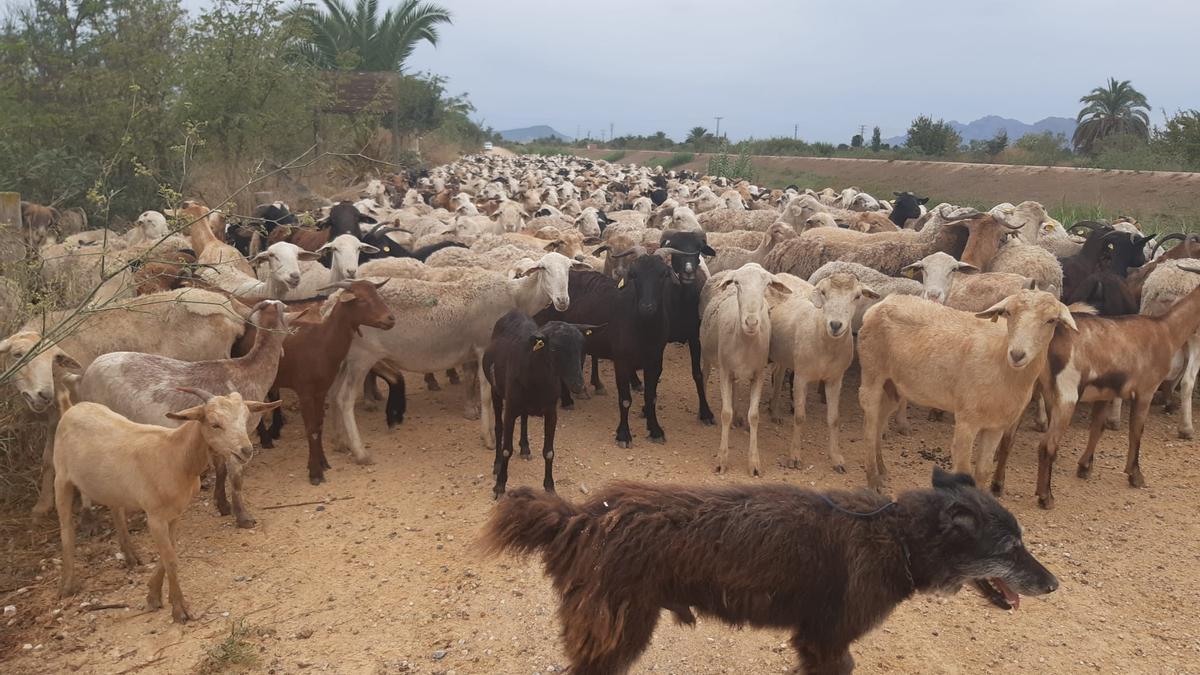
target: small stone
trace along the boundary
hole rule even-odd
[[[315,507],[315,511],[319,512],[323,512],[325,510],[325,506],[323,505],[318,505]]]
[[[444,658],[447,654],[446,650],[438,650],[432,653],[432,657],[436,660],[440,660]]]
[[[8,617],[15,616],[17,612],[17,609],[15,605],[8,605],[3,608],[3,616]]]
[[[22,650],[27,651],[29,651],[33,649],[33,645],[29,643],[26,643],[22,645]]]

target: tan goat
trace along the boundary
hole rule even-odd
[[[955,472],[974,473],[981,482],[1001,441],[1007,446],[1046,361],[1047,350],[1059,324],[1077,330],[1068,308],[1047,292],[1024,290],[984,311],[974,315],[911,296],[890,296],[866,312],[859,335],[859,357],[863,375],[859,395],[864,412],[864,436],[868,450],[866,465],[869,486],[881,490],[886,472],[882,456],[882,433],[890,415],[906,400],[955,414],[955,426],[952,453]],[[973,461],[973,449],[979,435],[979,461]]]
[[[202,405],[167,414],[167,418],[186,421],[176,429],[134,423],[99,404],[83,403],[70,407],[60,418],[55,438],[55,496],[63,548],[63,560],[60,596],[74,595],[80,588],[75,575],[75,532],[72,517],[75,489],[90,501],[111,507],[122,551],[129,566],[136,566],[139,561],[130,541],[126,518],[130,510],[144,510],[160,559],[149,581],[148,608],[162,608],[162,580],[167,577],[174,621],[182,623],[191,618],[178,581],[178,560],[175,548],[180,517],[201,486],[199,478],[211,463],[222,464],[231,458],[243,462],[250,460],[251,444],[246,431],[248,416],[277,408],[281,402],[267,403],[243,400],[238,393],[218,397],[197,388],[179,388],[203,399]]]

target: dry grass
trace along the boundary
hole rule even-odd
[[[212,675],[218,673],[239,672],[254,668],[258,662],[258,655],[254,644],[247,639],[251,636],[251,630],[244,620],[230,620],[229,625],[229,633],[218,643],[208,650],[204,658],[196,668],[197,675]]]

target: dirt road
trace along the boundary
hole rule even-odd
[[[254,672],[421,673],[551,673],[566,665],[559,643],[553,592],[537,560],[481,558],[472,546],[491,505],[491,455],[479,444],[478,423],[461,419],[461,385],[429,393],[411,378],[409,416],[398,430],[387,432],[381,412],[359,411],[360,425],[378,464],[358,467],[342,455],[332,456],[328,484],[311,488],[306,479],[304,444],[293,407],[279,448],[259,452],[247,476],[248,500],[260,523],[255,530],[238,530],[215,514],[206,492],[185,516],[181,533],[182,587],[199,619],[185,626],[172,624],[169,611],[145,612],[148,565],[130,572],[118,565],[112,534],[82,541],[80,571],[85,591],[67,602],[55,599],[57,528],[45,523],[33,535],[46,564],[27,592],[0,594],[0,604],[17,606],[11,625],[0,630],[5,673],[205,673],[247,658]],[[1200,521],[1195,508],[1200,459],[1196,443],[1175,440],[1175,418],[1156,409],[1145,436],[1143,463],[1149,487],[1130,489],[1123,475],[1124,433],[1106,433],[1091,481],[1075,479],[1073,466],[1087,420],[1077,419],[1064,448],[1056,478],[1057,510],[1039,511],[1033,495],[1036,435],[1026,427],[1016,443],[1005,504],[1020,518],[1032,551],[1058,575],[1063,586],[1046,599],[1027,599],[1018,612],[998,611],[969,589],[951,597],[918,597],[852,649],[861,673],[1200,672],[1200,581]],[[620,450],[613,443],[616,413],[614,396],[594,397],[561,416],[556,471],[560,493],[571,499],[614,478],[715,484],[745,481],[746,432],[734,432],[734,475],[712,475],[719,429],[699,425],[684,349],[671,346],[660,400],[667,445],[650,445],[636,419],[634,449]],[[796,667],[784,633],[731,629],[705,618],[694,630],[663,621],[634,673],[782,673]],[[861,425],[854,377],[843,391],[843,428],[850,473],[833,474],[824,456],[824,415],[816,396],[809,396],[808,469],[785,470],[791,426],[763,421],[764,480],[822,487],[862,486]],[[894,489],[927,485],[933,460],[947,464],[951,424],[931,423],[916,411],[913,436],[889,438],[886,451]],[[540,485],[542,462],[513,460],[509,485]],[[128,609],[82,611],[80,602],[128,604]],[[149,536],[142,530],[133,536],[145,559],[153,558]],[[322,499],[330,503],[273,509],[267,507]],[[536,421],[530,438],[541,439]]]

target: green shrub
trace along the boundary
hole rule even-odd
[[[622,160],[627,154],[625,150],[619,150],[614,152],[610,153],[602,158],[605,161],[612,163],[618,162]]]
[[[646,166],[651,167],[660,166],[665,170],[669,170],[693,161],[695,157],[694,153],[688,152],[677,152],[668,157],[655,157],[646,161]]]

